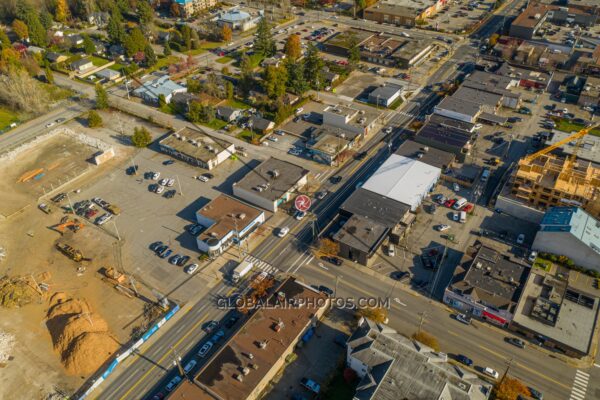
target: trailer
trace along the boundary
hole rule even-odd
[[[231,275],[231,279],[233,282],[237,282],[251,271],[254,265],[252,261],[243,260],[239,265],[234,268]]]

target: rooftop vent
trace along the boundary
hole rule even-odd
[[[429,147],[428,146],[424,146],[422,149],[423,152],[427,153],[429,151]]]
[[[259,369],[259,365],[255,363],[251,363],[250,365],[249,363],[249,367],[255,370],[258,370]]]
[[[237,215],[237,218],[241,220],[244,220],[246,218],[246,214],[245,213],[241,213]]]
[[[242,374],[245,376],[249,374],[250,373],[250,369],[248,367],[244,367],[243,369],[242,367]]]
[[[271,173],[272,177],[273,175],[273,178],[277,178],[280,174],[280,172],[279,171],[275,169],[276,170],[272,170]]]
[[[481,269],[482,267],[482,263],[478,261],[475,265],[476,270],[477,269]]]
[[[239,381],[239,382],[243,382],[243,375],[241,374],[236,374],[235,377],[235,379]]]
[[[258,342],[258,347],[261,349],[265,349],[267,346],[267,342],[265,341],[262,341]]]
[[[174,135],[177,139],[178,138],[181,136],[177,133],[174,133]]]
[[[252,360],[254,357],[253,353],[247,353],[246,356],[250,359]]]

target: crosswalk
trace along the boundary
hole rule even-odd
[[[389,123],[399,125],[405,122],[407,118],[413,118],[415,115],[412,113],[407,112],[403,111],[398,111],[396,112],[395,112],[391,119],[390,118]]]
[[[589,374],[584,372],[580,370],[577,370],[574,380],[570,396],[570,400],[584,400],[586,396],[587,387],[589,379]]]
[[[273,276],[274,276],[281,272],[278,268],[252,255],[248,255],[245,259],[245,260],[253,263],[254,264],[254,268],[259,269]]]

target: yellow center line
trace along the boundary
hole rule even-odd
[[[548,381],[552,383],[562,387],[568,390],[572,389],[570,386],[566,385],[561,382],[551,378],[541,373],[518,362],[514,362],[514,366],[515,365]],[[506,360],[505,356],[494,351],[493,351],[486,347],[481,345],[476,345],[480,348],[494,355],[503,361]]]
[[[133,385],[128,390],[124,395],[120,397],[120,400],[125,399],[141,382],[145,380],[150,373],[160,365],[160,363],[166,359],[171,353],[167,351],[156,363],[154,363],[150,369]],[[181,343],[184,340],[207,318],[208,314],[207,312],[194,326],[171,347],[176,349]]]

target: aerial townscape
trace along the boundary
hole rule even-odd
[[[600,0],[0,0],[0,400],[600,400],[599,312],[600,308]]]

